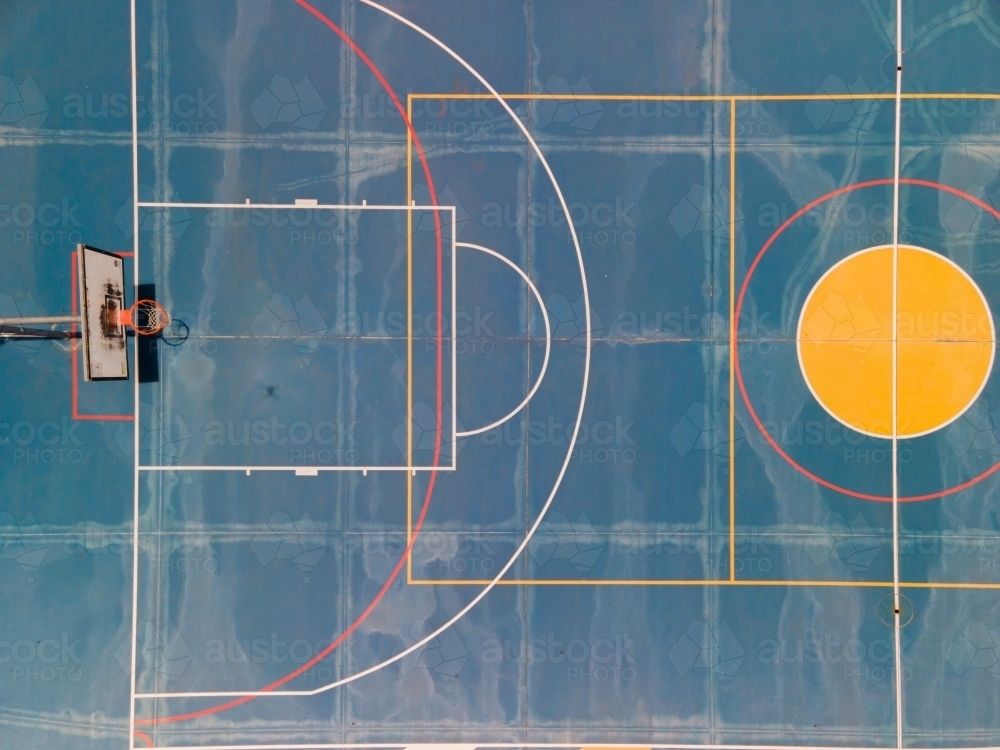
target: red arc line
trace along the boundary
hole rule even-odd
[[[794,468],[805,476],[823,486],[849,496],[872,501],[892,502],[892,497],[868,494],[848,489],[823,479],[800,465],[786,453],[764,427],[753,406],[743,381],[738,352],[738,325],[733,325],[733,347],[736,354],[734,358],[735,374],[743,400],[757,428],[776,452]],[[750,281],[765,253],[783,232],[804,215],[819,205],[839,195],[868,187],[894,184],[894,180],[889,178],[862,182],[837,189],[814,200],[789,217],[767,240],[752,262],[743,281],[734,311],[734,321],[739,321],[743,304]],[[910,178],[900,178],[900,183],[940,190],[957,196],[988,212],[1000,222],[1000,211],[969,194],[950,186],[930,181]],[[937,492],[899,498],[899,502],[914,502],[935,499],[962,491],[1000,470],[1000,461],[979,475],[963,483]]]
[[[256,692],[271,692],[307,671],[341,645],[364,621],[384,597],[401,572],[419,534],[428,511],[438,472],[431,471],[424,502],[409,542],[384,585],[359,617],[338,637],[310,660],[280,679]],[[367,66],[385,89],[397,109],[411,136],[421,163],[433,206],[437,207],[438,203],[432,175],[421,142],[402,104],[385,78],[373,62],[342,29],[305,0],[295,1],[336,33]],[[443,290],[442,231],[440,211],[433,212],[435,222],[437,271],[436,380],[437,384],[436,407],[437,425],[433,461],[434,468],[439,465],[442,445],[443,381]],[[184,714],[136,720],[134,724],[143,726],[186,721],[221,712],[253,700],[257,696],[249,695],[209,708]]]

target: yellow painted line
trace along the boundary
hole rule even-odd
[[[735,581],[736,516],[735,453],[735,394],[736,322],[735,315],[736,233],[736,149],[737,103],[735,98],[731,100],[730,113],[730,216],[729,325],[730,356],[729,369],[729,528],[730,532],[729,547],[729,559],[730,581]]]
[[[895,100],[895,93],[830,95],[814,94],[732,95],[650,95],[500,94],[500,98],[517,100],[661,101],[730,101],[730,110],[730,379],[730,580],[636,579],[577,580],[540,579],[501,579],[497,585],[577,586],[732,586],[893,588],[893,582],[855,581],[735,580],[735,343],[733,335],[735,328],[735,162],[736,103],[742,101],[809,101],[826,99],[843,100]],[[407,211],[408,304],[407,343],[407,466],[412,468],[412,212]],[[923,582],[900,582],[900,588],[1000,590],[999,583]],[[487,100],[496,98],[491,94],[441,93],[423,93],[407,94],[407,113],[412,123],[412,100],[417,99]],[[973,99],[1000,100],[1000,93],[904,93],[902,99]],[[412,551],[407,560],[407,583],[414,585],[490,585],[492,580],[421,580],[412,578]],[[407,128],[407,206],[412,203],[412,148],[410,132]],[[412,472],[407,471],[407,542],[412,539]]]
[[[500,585],[579,586],[648,586],[652,587],[689,586],[792,587],[893,588],[893,581],[753,580],[686,580],[652,579],[648,580],[620,579],[594,580],[526,579],[504,579],[496,582]],[[900,588],[991,590],[1000,590],[1000,583],[926,582],[900,582]],[[414,585],[447,585],[451,586],[468,585],[485,586],[493,581],[474,579],[443,579],[439,580],[415,579],[408,582]]]
[[[407,210],[407,381],[407,439],[406,464],[408,468],[412,468],[412,428],[413,394],[413,285],[412,210]],[[407,579],[409,583],[412,579],[412,550],[411,546],[412,536],[412,471],[406,471],[407,495],[407,547],[411,550],[407,557]],[[413,201],[412,194],[412,145],[410,128],[406,127],[406,181],[406,205],[411,206]],[[407,112],[408,120],[412,125],[412,97],[407,95]]]
[[[840,101],[853,100],[895,100],[895,93],[844,94],[830,95],[821,93],[805,94],[789,94],[735,95],[731,94],[713,95],[655,95],[601,94],[582,95],[572,94],[517,94],[510,93],[498,95],[503,99],[514,100],[568,100],[601,101],[810,101],[828,99]],[[902,95],[903,100],[912,99],[930,100],[939,99],[973,99],[996,100],[1000,99],[1000,93],[943,92],[945,93],[911,93]],[[430,93],[410,93],[413,99],[491,100],[495,98],[492,94]]]
[[[736,586],[837,587],[892,588],[893,582],[837,581],[739,580],[702,580],[690,579],[662,580],[652,579],[646,580],[636,579],[579,580],[567,579],[501,579],[497,585],[581,586]],[[493,582],[489,580],[469,579],[445,579],[439,580],[415,579],[410,583],[422,585],[471,585],[484,586]]]

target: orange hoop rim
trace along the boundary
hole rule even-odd
[[[142,299],[137,301],[130,307],[121,312],[121,323],[132,328],[140,335],[151,336],[160,332],[170,323],[170,317],[164,307],[154,300]],[[156,311],[156,315],[151,317],[147,312],[147,320],[154,316],[156,320],[156,326],[137,326],[135,320],[135,313],[140,307],[149,308]]]

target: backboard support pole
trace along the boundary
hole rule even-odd
[[[0,318],[0,327],[21,327],[37,325],[82,325],[82,315],[74,316],[40,316],[8,318]]]

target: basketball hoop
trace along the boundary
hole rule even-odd
[[[140,335],[149,336],[154,335],[162,331],[170,321],[169,315],[161,305],[152,300],[139,300],[131,307],[121,312],[121,325],[130,326]]]

